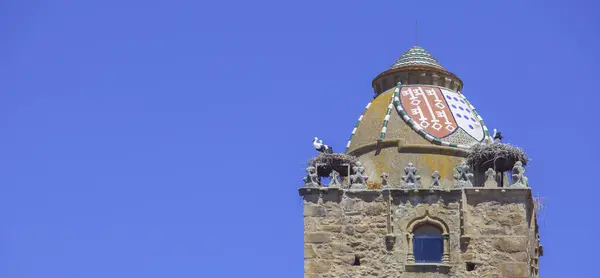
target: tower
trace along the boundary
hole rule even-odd
[[[531,193],[525,171],[528,158],[519,148],[500,142],[501,135],[491,135],[479,113],[462,93],[463,81],[447,70],[425,49],[415,46],[408,50],[388,69],[375,77],[372,84],[375,93],[352,131],[345,153],[334,154],[322,153],[309,161],[303,186],[299,189],[304,205],[304,277],[538,277],[538,258],[544,254],[539,238],[536,216],[538,205]]]

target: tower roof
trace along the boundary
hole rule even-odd
[[[419,46],[413,46],[401,55],[391,67],[392,69],[410,66],[421,66],[432,67],[440,69],[445,70],[441,65],[428,51],[423,48]]]

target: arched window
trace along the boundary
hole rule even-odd
[[[410,221],[407,227],[407,241],[408,245],[407,262],[409,264],[420,263],[426,263],[447,264],[450,260],[449,230],[447,225],[441,218],[430,216],[428,211],[426,211],[425,215]]]
[[[435,226],[431,225],[422,225],[413,230],[413,248],[414,258],[416,263],[441,263],[444,250],[444,244],[442,234],[442,230]]]

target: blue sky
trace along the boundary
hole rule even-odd
[[[594,235],[599,190],[597,137],[599,33],[598,5],[592,1],[388,1],[364,2],[328,1],[2,1],[0,8],[0,278],[74,277],[303,277],[303,232],[302,205],[298,193],[306,160],[315,154],[309,141],[316,135],[339,151],[343,149],[357,118],[372,95],[371,80],[414,44],[414,22],[419,20],[419,43],[466,83],[463,91],[491,128],[502,129],[506,141],[524,147],[533,159],[526,171],[535,194],[544,197],[545,207],[540,216],[541,236],[546,253],[541,262],[541,277],[595,277],[599,244]]]

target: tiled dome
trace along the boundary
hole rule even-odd
[[[401,56],[391,67],[392,69],[404,67],[409,66],[423,66],[432,67],[440,69],[444,69],[438,61],[427,51],[421,47],[417,46],[414,46],[408,50],[404,53]]]
[[[423,184],[430,185],[432,173],[436,170],[441,177],[441,183],[451,185],[455,182],[453,176],[455,167],[461,163],[471,147],[480,143],[487,144],[493,142],[488,130],[480,114],[461,92],[462,82],[458,77],[444,69],[430,53],[418,46],[413,46],[398,59],[391,68],[378,75],[373,82],[376,93],[367,106],[354,127],[347,145],[346,153],[357,157],[365,169],[365,174],[375,181],[385,172],[389,181],[398,184],[402,184],[403,170],[410,163],[419,169]],[[477,179],[484,179],[483,173],[477,173]]]

